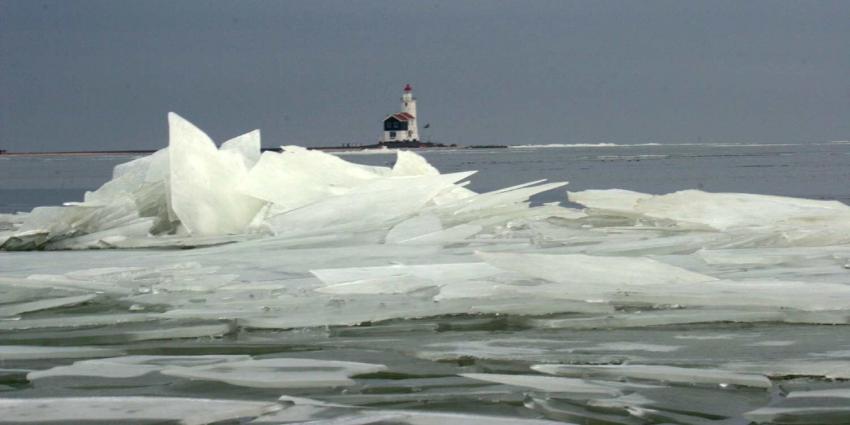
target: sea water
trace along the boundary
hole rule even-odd
[[[652,304],[633,303],[618,312],[586,305],[555,314],[489,314],[475,310],[471,314],[415,312],[416,320],[399,317],[339,326],[338,315],[348,314],[345,296],[314,308],[327,315],[326,326],[316,326],[309,310],[301,315],[311,326],[252,323],[176,314],[167,322],[149,317],[167,309],[113,302],[106,286],[104,294],[81,300],[52,296],[66,322],[59,327],[50,308],[22,307],[10,297],[0,303],[8,309],[0,323],[0,404],[15,415],[0,418],[0,422],[48,422],[76,416],[74,422],[143,423],[167,420],[200,423],[219,421],[270,423],[335,420],[345,423],[494,423],[496,416],[510,423],[534,419],[582,423],[848,423],[850,332],[842,322],[848,313],[829,311],[797,319],[771,310],[656,310]],[[481,193],[533,180],[569,181],[568,191],[615,188],[660,194],[687,189],[765,194],[849,202],[850,143],[809,143],[784,145],[714,144],[519,147],[506,149],[428,150],[419,153],[443,173],[478,169],[469,188]],[[226,261],[213,270],[184,261],[181,269],[144,269],[162,250],[104,251],[0,253],[0,275],[30,277],[34,291],[48,291],[46,282],[117,282],[164,279],[232,283]],[[0,212],[25,211],[38,206],[75,201],[110,178],[113,167],[128,157],[0,157]],[[256,292],[231,296],[262,297],[279,289],[264,286],[262,264],[282,261],[287,251],[271,251],[255,261]],[[370,165],[392,165],[392,154],[339,154],[347,160]],[[536,194],[533,203],[567,202],[563,189]],[[331,259],[312,259],[302,249],[306,269],[336,268]],[[732,277],[753,272],[722,257],[729,265],[722,271]],[[230,248],[201,248],[167,255],[191,261],[193,251]],[[430,255],[413,249],[393,254],[407,259]],[[434,295],[427,286],[410,296],[425,299]],[[832,272],[825,279],[847,284],[850,280]],[[357,308],[386,309],[381,300]],[[783,273],[781,263],[770,272]]]

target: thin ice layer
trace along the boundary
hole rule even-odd
[[[531,369],[548,374],[570,377],[596,377],[612,379],[630,378],[665,382],[693,384],[735,385],[767,389],[771,387],[770,380],[761,375],[732,372],[716,369],[686,368],[669,366],[647,365],[534,365]]]
[[[111,421],[115,423],[119,421],[177,421],[185,425],[198,425],[240,418],[251,418],[276,411],[281,408],[277,403],[173,397],[96,397],[87,397],[8,399],[0,399],[0,423],[37,423],[56,422]]]
[[[460,375],[472,379],[530,388],[541,391],[550,392],[562,392],[592,394],[598,396],[608,396],[613,397],[623,395],[617,385],[598,382],[592,382],[581,379],[554,377],[535,375],[514,375],[483,373],[468,373]]]
[[[723,365],[723,367],[731,370],[749,373],[759,373],[776,378],[783,378],[799,376],[813,376],[822,377],[828,379],[850,379],[850,360],[793,359],[788,359],[784,360],[780,360],[756,362],[733,362]]]
[[[254,420],[250,424],[311,423],[330,423],[340,425],[360,425],[384,423],[411,425],[440,425],[447,424],[470,425],[553,425],[564,423],[540,419],[532,419],[516,417],[503,417],[491,415],[462,414],[438,412],[431,412],[419,410],[387,410],[365,409],[356,406],[324,402],[300,397],[283,396],[279,399],[283,409],[276,412]]]
[[[214,355],[192,356],[155,356],[139,355],[137,356],[127,356],[78,361],[66,366],[58,366],[48,369],[29,373],[26,379],[33,381],[41,379],[67,376],[82,377],[93,377],[117,379],[135,378],[151,373],[158,372],[170,367],[193,367],[215,365],[231,362],[250,360],[248,355]]]
[[[220,381],[233,385],[260,388],[299,388],[348,386],[355,383],[350,377],[355,375],[382,371],[387,368],[382,365],[351,362],[288,358],[271,358],[273,359],[247,360],[230,362],[208,366],[180,367],[169,367],[160,372],[166,375],[201,380]]]
[[[683,224],[699,225],[718,230],[724,231],[736,228],[776,226],[781,225],[807,225],[821,221],[834,221],[850,219],[850,207],[837,201],[824,201],[765,195],[730,193],[710,193],[697,190],[686,190],[664,195],[651,195],[619,190],[574,191],[568,194],[569,200],[591,208],[596,208],[613,212],[643,216],[655,219],[664,219]]]
[[[759,424],[805,424],[834,425],[847,424],[850,419],[850,406],[844,405],[839,406],[811,406],[789,407],[764,407],[745,413],[744,417],[753,422]]]
[[[578,254],[562,255],[540,254],[479,252],[478,256],[493,266],[507,270],[514,271],[552,281],[571,285],[570,289],[588,288],[601,286],[618,287],[669,284],[693,284],[713,281],[715,278],[663,263],[649,258],[637,257],[603,257]]]
[[[98,347],[85,347],[81,346],[71,347],[54,347],[32,346],[16,345],[12,346],[4,345],[0,347],[0,361],[10,360],[33,359],[68,359],[77,358],[108,357],[122,354],[122,350],[116,348]]]
[[[98,296],[95,294],[88,294],[86,295],[81,295],[57,298],[50,298],[34,301],[22,303],[0,305],[0,317],[7,317],[35,311],[46,310],[59,307],[70,306],[81,304],[92,300]]]

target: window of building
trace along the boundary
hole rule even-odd
[[[395,131],[391,131],[389,134],[390,139],[395,139],[396,137],[396,133]]]

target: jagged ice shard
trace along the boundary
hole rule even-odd
[[[294,146],[261,153],[259,130],[216,145],[204,132],[174,113],[169,114],[169,147],[115,167],[112,179],[77,202],[0,216],[0,249],[7,251],[63,251],[0,254],[0,391],[28,391],[24,397],[0,399],[11,414],[0,423],[49,421],[64,418],[39,406],[49,403],[66,408],[69,420],[168,420],[189,423],[250,418],[256,423],[288,423],[335,418],[340,423],[498,423],[545,423],[549,420],[582,423],[669,423],[810,422],[846,423],[847,385],[829,380],[846,378],[850,357],[844,325],[850,323],[850,208],[840,202],[689,190],[659,196],[622,190],[589,190],[567,194],[581,209],[555,204],[533,205],[528,198],[566,185],[537,181],[479,194],[465,187],[473,172],[441,173],[415,152],[398,151],[393,167],[360,165],[329,154]],[[408,409],[439,402],[463,412],[450,414]],[[226,388],[250,389],[256,398],[220,397]],[[779,379],[792,389],[789,397],[780,396]],[[121,388],[120,396],[104,397],[109,388]],[[162,391],[151,398],[148,387]]]

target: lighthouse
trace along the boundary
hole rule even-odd
[[[406,84],[401,99],[401,112],[389,115],[383,120],[383,135],[381,139],[381,143],[418,142],[419,138],[417,120],[416,99],[413,97],[412,88],[410,84]]]

